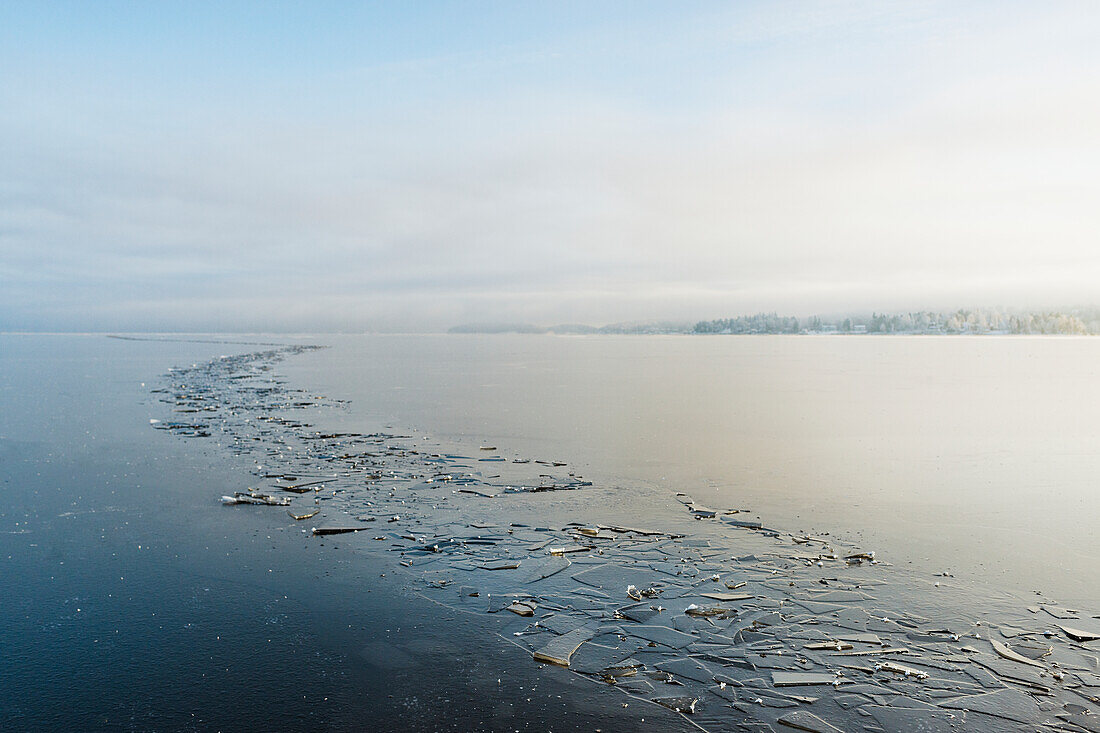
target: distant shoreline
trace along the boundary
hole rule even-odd
[[[856,331],[848,332],[826,331],[772,332],[717,332],[703,333],[691,331],[653,331],[637,332],[615,331],[596,331],[588,333],[561,331],[546,329],[539,331],[449,330],[444,333],[431,333],[393,334],[377,332],[381,335],[502,335],[565,336],[609,336],[648,336],[676,335],[685,336],[882,336],[940,336],[963,337],[1034,336],[1075,336],[1090,337],[1100,335],[1100,333],[1061,333],[1057,332],[1045,333],[1022,333],[1003,331],[969,332],[878,332]]]
[[[1100,309],[1079,309],[1068,311],[1015,312],[998,309],[960,309],[952,312],[918,311],[894,314],[848,315],[841,317],[811,316],[807,317],[781,316],[773,312],[694,322],[662,321],[618,323],[598,327],[581,324],[567,324],[550,326],[516,323],[463,324],[450,328],[447,333],[510,333],[576,335],[617,334],[630,335],[669,334],[726,335],[865,335],[877,334],[902,335],[1100,335]]]

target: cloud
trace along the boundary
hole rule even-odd
[[[955,11],[946,6],[804,11],[783,18],[784,6],[677,19],[670,30],[651,19],[636,22],[634,44],[595,25],[512,46],[363,64],[346,61],[307,79],[275,77],[231,101],[241,70],[212,85],[208,101],[194,98],[196,83],[156,86],[157,79],[65,70],[67,83],[10,88],[0,99],[0,328],[434,329],[469,320],[587,321],[714,317],[767,308],[802,313],[850,308],[943,307],[989,303],[1058,304],[1091,300],[1100,262],[1090,234],[1098,229],[1100,101],[1096,93],[1095,13],[1082,8]]]

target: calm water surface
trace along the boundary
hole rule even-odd
[[[690,493],[699,501],[720,507],[750,507],[781,528],[839,532],[879,551],[880,557],[933,572],[945,571],[1022,590],[1041,589],[1059,599],[1095,608],[1100,600],[1100,537],[1095,530],[1100,510],[1100,339],[1044,337],[725,337],[379,336],[319,337],[334,348],[290,359],[281,369],[296,383],[354,401],[346,421],[419,430],[463,448],[492,443],[508,454],[567,460],[588,478],[617,485],[642,484]]]

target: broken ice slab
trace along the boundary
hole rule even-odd
[[[1093,631],[1083,630],[1058,624],[1058,627],[1068,636],[1075,641],[1084,642],[1100,640],[1100,631]]]
[[[694,714],[699,698],[688,696],[655,698],[651,701],[679,713],[686,714]]]
[[[587,541],[591,539],[605,541],[614,541],[619,539],[619,535],[605,530],[584,531],[592,528],[577,528],[576,533],[572,536],[583,541]]]
[[[654,666],[660,671],[669,673],[675,677],[705,683],[710,683],[721,668],[709,665],[702,661],[691,658],[676,658],[659,662]],[[644,651],[638,655],[644,657]]]
[[[880,649],[855,651],[836,652],[829,656],[836,657],[847,657],[870,656],[893,654],[904,654],[909,652],[908,648],[904,647],[884,647]]]
[[[620,678],[634,676],[642,669],[644,669],[644,664],[633,658],[629,658],[606,667],[602,672],[604,680],[617,683]]]
[[[495,498],[498,494],[489,490],[469,488],[460,488],[457,492],[477,495],[486,498]]]
[[[995,652],[1000,656],[1008,660],[1031,666],[1041,669],[1045,669],[1044,665],[1015,652],[1005,645],[994,639],[989,640]]]
[[[796,730],[805,731],[809,733],[842,733],[841,729],[830,724],[813,714],[806,711],[795,711],[779,717],[778,722],[780,724]]]
[[[867,594],[855,591],[841,590],[810,590],[808,600],[819,603],[848,603],[875,600],[875,598]]]
[[[616,677],[627,676],[617,670],[629,667],[636,669],[644,668],[644,664],[631,657],[636,646],[620,647],[621,643],[617,636],[605,634],[594,638],[577,650],[570,660],[570,669],[582,673]]]
[[[354,533],[364,529],[363,527],[355,526],[324,526],[311,528],[314,535],[330,535],[348,533]]]
[[[962,669],[964,673],[973,679],[984,688],[991,689],[1001,689],[1007,686],[991,672],[982,667],[973,665],[970,665]]]
[[[537,661],[542,661],[565,667],[569,666],[571,656],[579,647],[594,636],[596,628],[591,626],[582,626],[560,636],[555,637],[544,646],[533,653],[533,658]]]
[[[702,597],[723,602],[733,602],[747,600],[754,598],[753,594],[738,593],[706,592],[698,594]]]
[[[552,577],[570,566],[571,562],[563,557],[557,556],[553,556],[540,562],[536,565],[529,567],[526,574],[521,578],[517,580],[521,583],[534,583]]]
[[[1079,611],[1072,609],[1058,607],[1045,604],[1040,607],[1041,609],[1050,615],[1056,618],[1066,620],[1076,620],[1080,619],[1080,615]]]
[[[484,570],[505,570],[518,569],[522,562],[518,560],[494,560],[479,564],[478,567]]]
[[[492,614],[508,609],[517,602],[527,602],[521,597],[517,597],[516,594],[504,595],[497,595],[489,594],[487,597],[486,608],[486,612]]]
[[[1002,680],[1010,680],[1041,694],[1050,694],[1050,680],[1045,671],[1003,660],[997,657],[974,656],[973,662],[985,668]]]
[[[315,516],[319,513],[319,509],[303,512],[297,512],[288,509],[287,512],[289,516],[295,520],[303,520],[311,518]]]
[[[892,672],[905,675],[904,676],[922,680],[929,677],[928,673],[914,668],[905,666],[894,662],[886,661],[876,665],[876,670]]]
[[[608,525],[598,524],[597,528],[613,531],[622,534],[631,533],[643,536],[663,536],[673,538],[679,538],[684,535],[670,534],[665,532],[617,525]]]
[[[1064,720],[1092,733],[1100,733],[1100,715],[1096,715],[1085,712],[1077,711],[1077,712],[1057,715],[1060,719]]]
[[[223,496],[221,500],[223,504],[229,505],[244,504],[282,506],[288,506],[291,502],[291,498],[281,498],[258,492],[248,491],[250,492],[236,492],[231,496]]]
[[[1005,689],[1000,691],[962,697],[954,700],[941,701],[939,705],[944,708],[970,711],[1029,725],[1041,725],[1045,718],[1035,699],[1021,691],[1013,689]]]
[[[774,670],[772,672],[772,686],[779,687],[814,685],[833,685],[839,678],[833,674],[804,672],[793,672]]]
[[[467,545],[484,545],[489,546],[498,544],[500,540],[487,537],[475,536],[477,537],[456,537],[455,540]]]
[[[536,622],[538,626],[545,628],[557,634],[562,635],[582,626],[586,626],[590,620],[586,616],[564,613],[556,613],[545,617]]]
[[[534,602],[526,601],[523,602],[515,601],[506,609],[522,617],[531,617],[537,607]]]
[[[799,658],[792,655],[779,651],[775,653],[750,653],[746,660],[759,670],[797,670],[810,668],[811,663],[804,659]]]
[[[770,708],[790,708],[800,706],[797,701],[784,697],[754,693],[756,697],[752,700],[755,704]]]
[[[683,648],[698,640],[695,636],[677,631],[669,627],[639,624],[641,625],[624,627],[624,632],[639,638],[676,649]]]
[[[759,530],[763,528],[762,523],[758,521],[733,519],[732,517],[725,516],[720,519],[725,523],[738,528],[752,529]]]
[[[659,612],[646,603],[640,603],[621,608],[615,611],[615,616],[625,618],[638,623],[645,623],[658,615]]]
[[[573,544],[571,545],[567,545],[547,548],[547,551],[553,556],[562,556],[566,554],[589,552],[593,549],[592,547]]]
[[[853,649],[853,644],[838,640],[824,642],[818,642],[804,645],[803,648],[809,650],[817,650],[840,651]]]
[[[692,604],[683,610],[686,615],[702,618],[708,618],[712,617],[723,618],[728,618],[738,615],[735,609],[718,606],[702,607]]]
[[[306,493],[312,490],[316,487],[323,490],[323,484],[331,480],[328,479],[322,480],[296,484],[295,485],[279,486],[278,488],[284,491],[301,494]]]
[[[465,546],[463,541],[459,539],[450,538],[433,543],[423,545],[419,548],[425,552],[436,553],[442,553],[460,549]]]
[[[875,705],[869,705],[861,709],[870,714],[884,729],[893,733],[955,733],[963,728],[963,714],[945,710],[917,709]]]
[[[1045,643],[1033,642],[1026,640],[1013,642],[1012,650],[1030,659],[1037,660],[1048,656],[1053,653],[1054,647]]]
[[[573,579],[593,587],[622,592],[632,584],[645,588],[651,587],[648,581],[652,579],[653,573],[643,569],[608,563],[586,569],[573,574]]]

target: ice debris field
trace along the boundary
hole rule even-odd
[[[477,617],[499,634],[499,643],[515,643],[530,651],[532,664],[556,665],[622,691],[624,705],[662,705],[704,730],[921,732],[1031,730],[1100,732],[1100,618],[1091,610],[1067,608],[1037,592],[1029,597],[963,585],[946,573],[924,575],[831,537],[778,530],[743,507],[701,507],[686,490],[669,494],[595,485],[576,475],[564,461],[507,456],[495,446],[474,446],[460,453],[436,451],[424,436],[324,431],[312,425],[345,403],[288,386],[274,370],[281,359],[320,347],[291,346],[218,359],[170,371],[156,392],[172,413],[152,420],[152,427],[180,437],[205,439],[251,461],[253,483],[219,496],[226,505],[258,505],[286,513],[286,521],[323,540],[343,542],[385,572],[397,573],[408,590]]]

